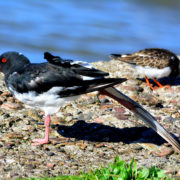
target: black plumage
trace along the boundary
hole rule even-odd
[[[86,63],[81,61],[76,61],[79,63],[74,63],[74,61],[69,59],[62,59],[62,58],[58,56],[54,56],[48,52],[45,52],[44,55],[44,59],[46,59],[49,63],[66,68],[69,68],[73,70],[77,73],[81,75],[95,77],[101,76],[100,77],[104,76],[108,76],[109,74],[100,70],[93,68],[88,68],[83,65],[88,63]]]

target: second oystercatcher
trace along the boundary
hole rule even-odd
[[[99,70],[92,67],[92,65],[80,61],[64,60],[58,56],[54,56],[47,52],[43,55],[47,59],[48,63],[30,63],[29,59],[23,55],[17,52],[5,52],[0,57],[0,71],[4,72],[5,78],[5,83],[7,87],[14,96],[21,101],[26,104],[40,109],[44,111],[46,116],[45,123],[45,137],[42,139],[37,139],[33,140],[33,145],[36,145],[49,143],[50,121],[50,115],[56,113],[62,105],[77,98],[82,94],[94,91],[98,91],[102,94],[104,94],[116,100],[131,111],[138,117],[142,119],[145,123],[153,129],[161,136],[165,139],[178,151],[180,151],[180,144],[157,122],[153,116],[144,109],[137,103],[131,99],[114,88],[113,85],[124,82],[127,79],[121,78],[103,78],[109,74]]]

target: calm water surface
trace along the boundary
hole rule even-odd
[[[32,62],[43,62],[43,52],[48,51],[66,58],[70,58],[78,60],[94,61],[99,60],[109,60],[108,55],[111,53],[123,53],[132,52],[143,48],[154,47],[158,47],[170,49],[176,53],[180,54],[180,0],[175,0],[171,1],[167,0],[153,0],[149,1],[137,0],[113,0],[109,1],[97,0],[88,1],[84,0],[26,0],[7,0],[5,1],[0,1],[0,53],[11,50],[19,51],[28,56]]]

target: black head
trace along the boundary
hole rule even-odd
[[[3,72],[5,75],[11,73],[21,70],[24,66],[30,63],[30,61],[25,56],[20,53],[16,52],[7,52],[3,53],[0,57],[0,72]]]

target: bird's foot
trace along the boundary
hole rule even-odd
[[[170,85],[163,85],[158,81],[157,80],[155,77],[153,80],[158,86],[158,88],[154,88],[154,89],[163,88],[171,89]]]
[[[48,144],[49,143],[49,139],[43,138],[45,139],[37,139],[31,140],[35,143],[32,143],[33,146],[35,146],[43,144]]]
[[[160,88],[163,88],[171,90],[172,89],[170,85],[162,85],[158,87],[158,86],[153,87],[153,90],[156,90]]]

